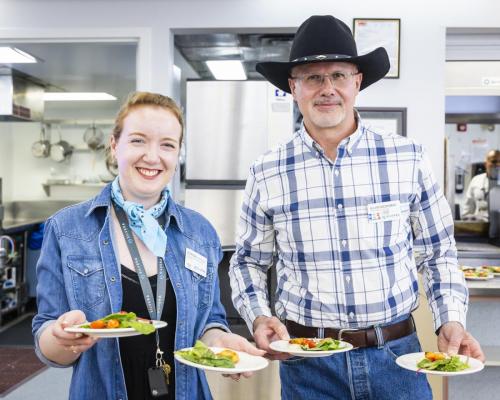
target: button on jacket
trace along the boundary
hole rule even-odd
[[[48,360],[40,353],[39,340],[42,331],[62,314],[70,310],[79,309],[83,311],[90,322],[108,314],[121,311],[122,293],[120,267],[115,255],[109,221],[111,202],[109,184],[99,195],[89,201],[65,208],[54,215],[47,222],[41,254],[37,266],[38,283],[37,288],[38,312],[33,321],[33,331],[36,351],[40,359],[50,366],[63,367]],[[200,214],[178,205],[170,197],[166,210],[166,232],[168,239],[165,257],[165,264],[175,292],[177,305],[177,315],[175,349],[193,346],[196,339],[200,338],[207,329],[215,326],[228,331],[224,308],[221,303],[217,270],[222,254],[219,240],[214,229]],[[120,359],[118,339],[101,339],[72,365],[74,369],[70,391],[70,399],[126,399],[127,395]],[[176,399],[203,399],[211,397],[204,373],[197,369],[177,363],[175,368],[176,378]],[[207,275],[203,277],[185,267],[185,255],[188,248],[207,258]]]
[[[290,141],[263,155],[252,166],[246,187],[239,226],[235,253],[231,261],[230,274],[234,305],[250,327],[257,315],[271,315],[267,295],[267,271],[277,253],[277,291],[276,314],[283,319],[289,319],[302,325],[318,327],[361,328],[377,324],[385,324],[408,316],[419,304],[417,270],[421,271],[436,329],[447,321],[458,321],[465,325],[468,294],[463,275],[457,268],[456,248],[453,236],[453,221],[449,207],[431,171],[430,164],[421,146],[402,136],[377,133],[366,127],[359,118],[357,131],[339,143],[335,160],[328,159],[302,126]]]

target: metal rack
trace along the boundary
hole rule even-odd
[[[11,321],[20,317],[24,314],[28,300],[26,282],[26,272],[24,267],[26,254],[27,232],[22,232],[13,234],[0,236],[0,332],[2,331],[6,321]]]

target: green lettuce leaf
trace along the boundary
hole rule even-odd
[[[183,358],[194,363],[209,366],[227,368],[234,368],[235,366],[233,362],[228,358],[216,354],[201,341],[197,340],[194,347],[188,350],[181,350],[174,352]]]
[[[459,356],[453,356],[441,360],[431,361],[425,358],[418,363],[417,367],[422,369],[439,371],[448,372],[455,372],[459,371],[464,370],[470,367],[467,363],[461,361]]]

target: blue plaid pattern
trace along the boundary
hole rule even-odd
[[[436,329],[449,320],[465,324],[468,294],[463,275],[458,269],[453,231],[453,221],[448,204],[436,182],[422,147],[409,139],[398,135],[378,134],[358,120],[358,130],[339,144],[335,162],[328,160],[319,145],[312,140],[303,127],[296,132],[292,140],[261,156],[252,167],[247,182],[239,224],[236,251],[231,261],[230,276],[234,304],[250,328],[258,315],[271,315],[267,293],[267,271],[276,257],[277,280],[276,313],[281,319],[288,319],[307,326],[360,328],[389,322],[405,317],[419,306],[417,270],[422,272],[425,289],[433,315]],[[368,204],[395,201],[400,208],[400,217],[390,221],[374,222],[369,220]]]

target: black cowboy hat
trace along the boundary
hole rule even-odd
[[[295,66],[308,63],[331,61],[336,62],[349,62],[358,66],[359,71],[363,73],[363,77],[360,90],[367,87],[385,76],[390,68],[389,58],[385,49],[380,47],[367,54],[358,56],[356,45],[350,29],[344,22],[330,15],[324,16],[311,16],[298,28],[293,41],[289,58],[289,62],[261,62],[256,65],[256,70],[277,87],[289,93],[291,92],[288,81],[291,69]]]

